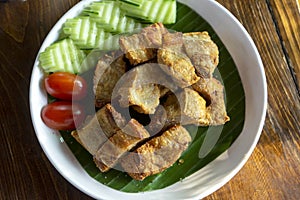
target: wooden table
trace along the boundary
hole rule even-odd
[[[238,174],[229,183],[205,199],[300,199],[300,102],[299,98],[300,72],[300,9],[298,0],[217,0],[236,16],[249,32],[257,46],[264,64],[268,85],[268,108],[266,121],[261,138],[250,159]],[[0,131],[1,136],[0,199],[91,199],[64,179],[50,163],[41,148],[35,135],[32,125],[30,116],[28,95],[31,71],[37,52],[47,33],[59,18],[79,0],[31,0],[23,1],[13,0],[7,3],[0,3],[0,92],[1,96],[0,107],[1,126]]]

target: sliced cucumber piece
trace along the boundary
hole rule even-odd
[[[47,73],[60,71],[74,73],[74,74],[81,73],[82,73],[88,70],[88,66],[83,66],[81,65],[86,56],[84,52],[81,50],[77,48],[77,47],[71,39],[64,39],[53,44],[46,48],[44,52],[40,53],[39,59],[41,68]]]
[[[142,25],[134,20],[127,17],[125,15],[121,10],[119,6],[119,3],[115,1],[102,1],[100,2],[95,2],[93,3],[89,6],[84,9],[81,15],[90,17],[90,20],[96,22],[98,28],[104,29],[105,31],[114,33],[129,32],[133,31],[136,27],[141,27]]]
[[[98,34],[95,46],[94,48],[98,50],[115,50],[119,48],[119,43],[118,39],[113,39],[117,37],[111,34],[103,31],[99,31]]]
[[[109,24],[109,23],[111,19],[112,13],[114,9],[118,10],[118,8],[115,1],[103,1],[99,2],[94,2],[92,3],[87,7],[83,10],[82,15],[86,15],[90,17],[92,19],[100,24]],[[114,11],[115,12],[117,13],[118,12]],[[117,15],[116,17],[118,17]]]
[[[139,6],[145,1],[143,0],[118,0],[129,4],[131,4],[137,6]]]
[[[101,26],[100,27],[105,29],[107,31],[114,31],[114,29],[117,25],[119,16],[120,16],[120,10],[118,6],[117,7],[116,2],[111,1],[107,2],[108,1],[104,1],[102,2],[95,2],[93,3],[88,7],[83,10],[82,14],[85,15],[89,16],[91,20],[97,22],[97,24]]]
[[[104,47],[103,46],[102,42],[103,43],[107,38],[112,37],[112,34],[107,32],[103,29],[98,26],[96,22],[92,21],[89,16],[82,16],[71,19],[68,19],[65,23],[63,29],[64,34],[74,41],[74,42],[79,48],[83,50],[86,49],[92,49],[96,48],[100,50],[105,50],[100,48]],[[116,44],[113,44],[111,49],[105,49],[107,50],[111,50],[115,49]]]
[[[63,29],[64,34],[69,36],[80,49],[87,49],[94,48],[98,31],[98,27],[97,29],[96,23],[90,20],[89,17],[76,17],[78,18],[68,19],[65,23]]]
[[[130,3],[125,0],[119,0],[119,4],[122,11],[126,13],[126,15],[134,18],[143,20],[144,21],[153,23],[157,22],[161,22],[165,24],[171,24],[176,22],[176,4],[177,6],[176,0],[144,0],[139,3],[141,4],[135,5],[137,4]]]
[[[117,35],[113,35],[115,36],[111,36],[105,39],[103,43],[102,49],[105,50],[115,50],[119,49],[119,36]]]

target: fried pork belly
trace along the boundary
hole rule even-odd
[[[118,130],[126,125],[126,121],[123,116],[112,107],[111,104],[107,104],[101,109],[97,112],[98,118],[99,123],[104,133],[109,137],[115,133]]]
[[[166,30],[162,23],[157,23],[142,29],[141,33],[134,34],[130,36],[121,36],[119,42],[121,50],[125,53],[127,58],[133,66],[150,60],[156,57],[156,54],[157,48],[161,46],[162,42],[162,35],[167,32],[167,28]]]
[[[167,79],[166,75],[157,64],[150,63],[152,64],[145,64],[141,66],[135,68],[128,72],[121,82],[120,87],[118,90],[118,94],[120,98],[119,102],[121,107],[127,107],[131,106],[137,111],[141,113],[148,114],[152,114],[155,112],[155,108],[159,105],[159,100],[161,95],[161,91],[159,87],[158,88],[159,83],[167,83]]]
[[[159,104],[160,91],[157,85],[153,84],[144,84],[141,86],[137,86],[127,87],[129,88],[124,87],[119,90],[120,92],[121,98],[119,101],[121,106],[123,107],[127,107],[132,106],[137,112],[147,114],[153,114],[155,111],[155,109]]]
[[[183,53],[184,55],[183,40],[183,34],[180,32],[177,32],[173,33],[167,33],[163,35],[163,40],[162,47],[163,49],[167,49],[171,50],[175,52]]]
[[[187,130],[183,127],[179,125],[175,125],[163,133],[163,134],[148,141],[144,144],[139,147],[133,152],[131,152],[127,155],[121,159],[121,164],[124,170],[134,179],[138,180],[142,180],[151,175],[159,173],[167,168],[171,166],[178,160],[181,155],[183,151],[187,149],[188,145],[191,141],[191,138]]]
[[[162,49],[159,53],[158,51],[158,56],[159,62],[167,66],[166,71],[171,71],[170,75],[176,80],[180,83],[179,86],[184,87],[190,86],[192,82],[198,82],[196,81],[200,79],[199,78],[196,74],[193,64],[190,59],[186,54],[184,47],[183,33],[179,32],[174,32],[176,33],[166,33],[163,37],[163,42]],[[177,77],[173,75],[179,73]],[[168,51],[164,50],[166,49],[170,51]],[[165,55],[162,53],[164,51]]]
[[[172,77],[179,87],[183,87],[181,88],[187,87],[197,82],[200,78],[196,75],[194,66],[193,65],[188,57],[184,54],[183,53],[174,51],[170,49],[159,49],[157,53],[157,56],[158,62],[163,70]]]
[[[196,83],[199,79],[195,72],[195,69],[190,59],[185,53],[183,47],[183,34],[180,32],[176,32],[174,33],[167,33],[163,35],[163,41],[162,48],[158,50],[157,55],[157,59],[159,64],[161,64],[162,69],[171,76],[180,87],[186,87]]]
[[[166,111],[163,106],[159,105],[156,109],[155,113],[150,117],[151,119],[150,123],[148,124],[147,129],[152,136],[158,133],[165,128],[166,128],[167,124],[167,115]]]
[[[160,90],[160,98],[162,98],[166,95],[171,91],[169,88],[162,85],[158,85],[158,86]],[[175,91],[178,89],[173,90]]]
[[[180,123],[182,125],[194,124],[197,125],[205,126],[209,124],[208,115],[206,108],[206,102],[199,94],[199,93],[189,88],[185,88],[180,92],[175,94],[169,95],[165,103],[164,104],[164,108],[166,109],[167,117],[168,124],[176,123]]]
[[[156,23],[151,25],[147,27],[146,27],[141,30],[141,34],[143,34],[147,40],[147,44],[148,44],[150,48],[159,48],[162,44],[162,38],[164,34],[168,33],[168,31],[164,26],[162,23]]]
[[[206,78],[212,77],[212,74],[217,66],[219,61],[219,53],[217,45],[212,41],[208,33],[209,32],[194,32],[192,33],[185,33],[183,34],[183,38],[185,50],[188,56],[191,60],[196,70],[197,75]]]
[[[94,161],[99,169],[103,172],[105,172],[117,164],[118,160],[126,153],[139,143],[150,136],[146,129],[137,121],[135,119],[131,119],[128,123],[123,129],[119,130],[104,143],[94,156]]]
[[[204,97],[208,103],[207,111],[209,114],[209,125],[220,125],[224,124],[231,119],[227,116],[227,115],[225,103],[224,98],[224,86],[217,79],[213,78],[209,79],[202,79],[192,86],[192,87]]]
[[[83,146],[84,146],[79,137],[78,133],[79,132],[75,130],[71,132],[72,137],[80,144]]]
[[[125,120],[109,103],[101,109],[89,120],[86,123],[82,128],[72,132],[73,137],[90,153],[94,155],[104,142],[110,137],[118,130],[126,124]]]
[[[137,88],[132,91],[132,96],[130,97],[137,97],[135,98],[131,98],[130,102],[134,102],[132,107],[138,112],[141,113],[148,114],[152,114],[154,113],[156,108],[159,104],[160,91],[157,85],[155,84],[147,84],[149,85],[144,85],[139,88]]]
[[[105,54],[98,62],[95,70],[94,77],[93,82],[94,80],[94,86],[95,102],[95,106],[100,108],[106,104],[111,102],[111,98],[112,92],[116,84],[122,75],[125,73],[126,69],[126,64],[124,60],[124,56],[122,54],[121,56],[119,52],[114,52],[110,54]]]
[[[130,62],[131,65],[137,65],[152,59],[156,56],[156,50],[152,48],[148,48],[148,46],[142,34],[135,34],[131,36],[121,36],[119,42],[120,46],[122,50],[126,55],[126,57]]]

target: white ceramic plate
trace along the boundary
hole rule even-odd
[[[40,117],[41,108],[47,104],[47,97],[41,82],[43,75],[42,71],[38,67],[38,60],[35,62],[32,73],[30,88],[30,106],[33,125],[40,144],[48,158],[56,169],[72,184],[79,189],[92,197],[99,199],[128,199],[132,200],[137,199],[200,199],[212,193],[221,187],[231,179],[242,167],[248,159],[253,151],[260,136],[264,122],[266,112],[267,98],[267,92],[266,81],[262,61],[254,43],[246,31],[234,16],[228,11],[214,0],[179,0],[183,3],[192,8],[208,22],[214,29],[232,56],[237,67],[245,90],[246,107],[245,122],[242,132],[230,148],[216,159],[192,175],[182,181],[163,189],[149,192],[139,193],[125,193],[110,188],[98,182],[88,175],[64,142],[61,142],[59,134],[45,126]],[[58,33],[67,18],[71,18],[79,14],[83,7],[92,2],[94,0],[83,0],[76,5],[65,14],[56,24],[49,33],[42,45],[39,52],[41,52],[58,38]]]

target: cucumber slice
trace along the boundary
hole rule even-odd
[[[46,48],[44,52],[40,53],[39,59],[41,68],[47,73],[54,72],[62,71],[65,72],[74,73],[72,74],[82,73],[88,70],[88,66],[83,66],[81,65],[83,61],[86,56],[84,52],[82,50],[78,49],[74,43],[71,39],[65,39],[60,41],[59,41]]]
[[[143,0],[118,0],[129,4],[131,4],[137,6],[139,6],[145,1]]]
[[[91,20],[97,22],[97,24],[101,25],[105,30],[110,31],[114,29],[117,25],[119,16],[120,16],[120,10],[119,8],[114,1],[104,1],[102,2],[95,2],[93,3],[88,7],[83,10],[82,14],[85,15],[89,16]]]
[[[136,21],[134,19],[126,17],[127,16],[124,16],[119,19],[118,27],[117,25],[116,30],[116,31],[120,33],[128,33],[132,32],[136,29],[139,29],[143,27],[144,26],[140,23],[136,23]]]
[[[95,22],[93,22],[88,18],[90,17],[76,17],[78,18],[68,19],[65,23],[63,29],[64,34],[69,36],[80,49],[87,49],[94,48],[98,31],[98,29]]]
[[[84,9],[81,15],[83,16],[87,16],[89,17],[91,21],[96,22],[98,28],[104,29],[105,31],[114,33],[129,32],[133,31],[136,27],[141,27],[142,25],[134,20],[127,17],[122,13],[118,2],[114,1],[103,1],[99,2],[95,2],[90,5]],[[136,0],[136,2],[142,1],[140,0]]]
[[[122,11],[126,13],[126,15],[136,19],[140,19],[146,22],[150,22],[153,23],[157,22],[161,22],[165,24],[172,24],[176,22],[176,4],[177,6],[176,0],[144,0],[140,2],[141,3],[137,5],[127,1],[128,0],[119,0],[119,4]]]
[[[103,48],[103,44],[102,43],[108,38],[113,36],[109,33],[104,30],[104,29],[97,25],[97,23],[91,20],[90,17],[86,16],[82,16],[71,19],[68,19],[65,23],[63,29],[64,34],[68,36],[69,36],[69,38],[73,40],[74,44],[76,44],[79,48],[83,50],[86,49],[92,49],[96,48],[100,50],[105,50],[101,48]],[[110,49],[105,49],[107,50],[111,50],[115,49],[115,48],[118,43],[116,44],[112,44],[112,48]]]
[[[112,34],[102,31],[99,30],[95,46],[94,48],[98,50],[117,50],[119,47],[119,37],[117,35],[113,36]]]
[[[104,50],[115,50],[119,49],[119,35],[113,35],[115,36],[111,36],[104,40],[102,48]]]

